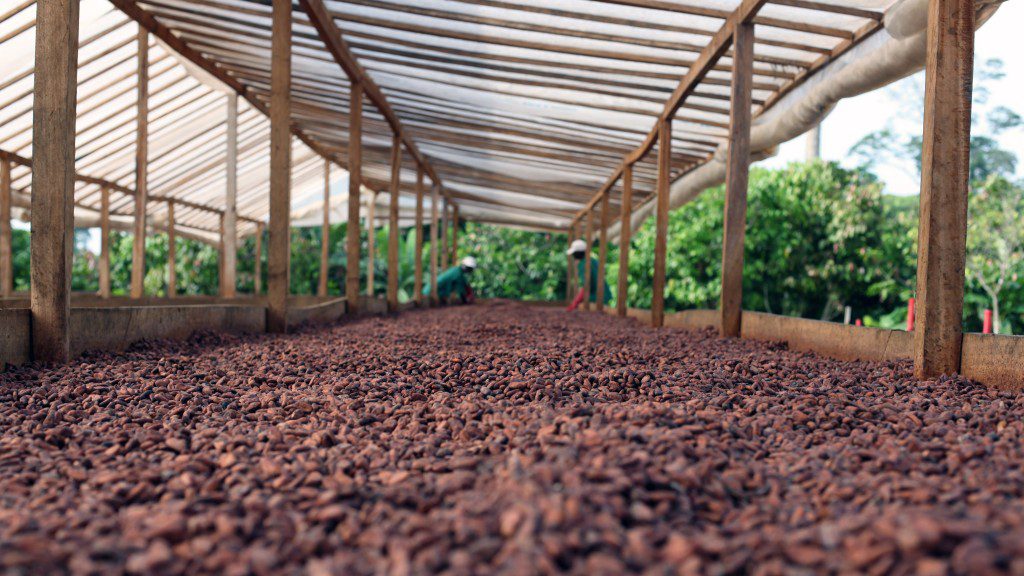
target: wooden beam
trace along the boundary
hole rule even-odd
[[[32,231],[31,254],[31,331],[33,360],[43,362],[66,362],[70,356],[69,330],[72,256],[76,102],[79,17],[79,0],[41,0],[37,3],[33,116],[34,165],[31,186]]]
[[[389,192],[388,266],[387,287],[386,297],[388,310],[392,312],[398,311],[399,262],[399,205],[401,166],[402,157],[401,140],[397,134],[393,137],[391,159],[391,184]]]
[[[363,92],[361,83],[353,83],[350,92],[349,119],[349,144],[348,148],[349,182],[346,257],[346,303],[349,313],[358,311],[360,270],[361,239],[359,219],[361,206],[360,195],[362,180],[362,108]]]
[[[440,241],[441,257],[441,268],[442,272],[448,269],[450,252],[448,247],[449,243],[449,205],[446,197],[442,202],[441,220],[440,229],[441,237]]]
[[[597,274],[597,311],[604,311],[604,299],[606,276],[607,245],[608,241],[607,229],[610,223],[610,216],[609,201],[610,191],[606,191],[601,202],[598,267]]]
[[[452,225],[451,262],[453,266],[459,264],[458,249],[459,226],[460,224],[459,205],[453,205],[452,212]]]
[[[98,262],[99,284],[98,295],[102,298],[109,298],[111,294],[110,244],[110,189],[107,187],[101,187],[100,229],[100,238],[101,242],[100,251]],[[169,212],[169,218],[173,218],[173,214]]]
[[[575,267],[572,255],[567,253],[566,257],[567,261],[566,296],[566,305],[571,305],[575,296],[576,289]],[[577,229],[575,223],[569,227],[567,242],[567,249],[571,246],[577,235]]]
[[[144,280],[146,272],[145,254],[147,203],[148,161],[149,61],[148,54],[149,38],[146,29],[140,28],[138,32],[137,45],[137,104],[135,158],[135,196],[130,297],[136,300],[144,295]]]
[[[12,241],[13,241],[11,220],[12,216],[12,191],[11,164],[9,160],[4,159],[0,161],[0,297],[10,297],[13,293],[13,260]]]
[[[619,265],[616,302],[617,314],[621,317],[626,317],[628,310],[627,304],[629,271],[629,257],[631,242],[632,188],[633,164],[627,164],[624,169],[622,179],[623,188],[620,220]]]
[[[227,100],[226,150],[225,157],[225,204],[223,216],[224,228],[223,242],[224,246],[223,257],[221,264],[221,297],[231,298],[236,297],[237,275],[237,202],[238,160],[238,96],[233,93],[228,95]]]
[[[593,209],[587,213],[584,238],[586,245],[586,250],[584,256],[584,271],[582,280],[582,284],[584,292],[583,309],[588,311],[590,308],[592,273],[596,272],[592,270],[591,253],[593,241],[594,221],[594,213]]]
[[[439,235],[438,224],[439,212],[438,208],[440,200],[440,185],[434,182],[432,188],[431,222],[430,227],[430,303],[433,307],[439,304],[439,298],[437,282],[439,270]]]
[[[659,328],[663,326],[664,320],[664,290],[666,275],[666,260],[671,161],[671,120],[663,120],[660,125],[657,161],[658,161],[658,172],[656,202],[656,214],[655,247],[651,312],[651,320],[652,326]]]
[[[257,224],[257,230],[255,238],[255,242],[254,251],[255,255],[254,262],[254,286],[253,290],[255,295],[262,294],[262,243],[265,230],[265,226],[262,222]]]
[[[422,259],[423,251],[423,205],[424,193],[423,189],[424,179],[424,173],[422,167],[417,164],[416,198],[415,219],[414,282],[413,297],[415,302],[421,306],[423,302],[422,294],[423,280],[423,263]]]
[[[737,23],[734,34],[735,52],[733,74],[726,182],[726,195],[724,213],[720,306],[720,332],[723,337],[739,337],[741,333],[744,248],[750,154],[752,57],[754,42],[754,25],[750,23]]]
[[[290,108],[292,9],[290,0],[273,0],[273,22],[271,64],[270,136],[271,140],[270,161],[270,188],[267,328],[269,332],[282,333],[287,332],[287,299],[289,288],[289,247],[291,156]]]
[[[175,201],[167,200],[167,222],[168,244],[168,258],[167,263],[168,275],[167,298],[175,298],[178,294],[176,267],[176,239],[177,241],[176,228]]]
[[[919,247],[917,282],[917,318],[914,337],[914,355],[915,375],[921,379],[959,372],[962,343],[962,318],[969,182],[970,136],[975,9],[973,0],[931,0],[928,13],[925,102],[920,205]]]
[[[323,205],[322,209],[323,213],[321,229],[321,243],[320,270],[318,288],[318,294],[321,298],[327,296],[328,286],[328,270],[330,246],[330,160],[324,160],[324,188]]]

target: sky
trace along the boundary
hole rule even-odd
[[[903,136],[920,135],[923,128],[918,118],[907,118],[906,110],[901,110],[899,96],[924,87],[924,71],[889,86],[857,97],[842,100],[822,124],[821,151],[823,160],[834,160],[851,167],[855,164],[847,158],[849,150],[865,135],[888,127]],[[1016,35],[1024,18],[1024,0],[1007,0],[999,9],[994,16],[979,29],[975,38],[975,69],[988,59],[998,58],[1003,61],[1004,78],[989,84],[990,96],[986,108],[1003,105],[1024,116],[1024,58]],[[913,165],[896,163],[898,165],[878,165],[874,170],[884,183],[887,193],[901,195],[919,194],[920,180]],[[781,167],[792,161],[802,161],[805,157],[806,137],[800,136],[780,146],[777,156],[758,163],[759,167]],[[1015,153],[1024,162],[1024,129],[1016,129],[997,137],[1003,147]],[[1024,177],[1024,171],[1019,164],[1017,177]]]

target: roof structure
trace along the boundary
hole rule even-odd
[[[350,77],[362,79],[368,100],[363,113],[363,182],[371,189],[388,190],[391,138],[397,131],[409,153],[403,154],[402,191],[414,193],[419,164],[466,219],[543,229],[566,229],[607,190],[613,218],[621,208],[620,176],[627,162],[633,165],[633,203],[642,204],[652,198],[658,172],[654,149],[659,119],[673,119],[672,180],[706,162],[727,139],[732,59],[729,34],[736,19],[755,23],[752,114],[755,119],[800,84],[881,28],[883,16],[896,0],[565,0],[555,3],[538,0],[297,0],[293,5],[292,107],[293,157],[293,218],[317,222],[315,199],[322,197],[324,157],[342,168],[347,166]],[[134,165],[137,36],[140,28],[150,32],[150,148],[149,221],[156,226],[166,219],[164,197],[185,203],[175,214],[178,226],[202,235],[216,233],[224,200],[226,108],[236,92],[239,98],[239,233],[248,233],[267,218],[271,29],[270,0],[84,0],[79,68],[76,204],[83,210],[98,210],[101,185],[113,187],[112,214],[131,214]],[[34,2],[27,0],[0,14],[0,48],[7,57],[0,65],[0,151],[14,160],[15,205],[26,206],[30,179]],[[342,206],[347,187],[335,184],[333,206]],[[402,203],[403,220],[411,215],[413,203]],[[331,218],[345,219],[339,208]]]

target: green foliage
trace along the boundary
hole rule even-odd
[[[473,289],[479,297],[490,298],[494,297],[530,300],[555,301],[564,299],[566,290],[566,257],[567,237],[563,234],[538,233],[467,222],[459,243],[459,256],[472,255],[478,260],[479,267],[470,279]]]

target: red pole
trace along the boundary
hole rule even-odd
[[[862,320],[859,318],[855,320],[855,325],[858,326],[863,326]]]
[[[983,326],[983,334],[992,334],[993,324],[993,312],[989,309],[984,309]]]
[[[915,314],[915,298],[910,298],[908,302],[907,323],[906,330],[909,332],[914,330]]]

